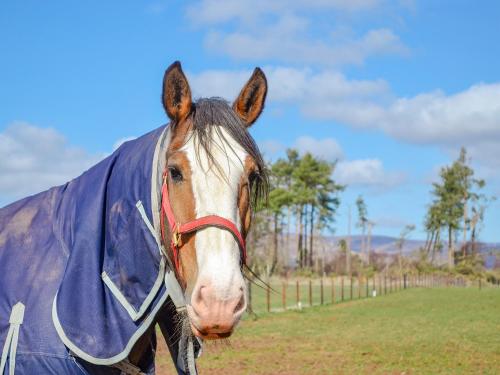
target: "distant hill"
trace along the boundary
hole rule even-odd
[[[383,235],[372,235],[371,240],[371,250],[378,253],[386,253],[390,254],[397,253],[399,250],[397,244],[399,238]],[[423,240],[408,239],[404,242],[403,253],[407,254],[419,249],[421,247],[425,246],[425,241]],[[500,250],[500,243],[487,243],[479,242],[479,252],[486,254],[492,251]],[[328,243],[334,248],[338,248],[338,244],[341,239],[347,239],[347,236],[322,236],[322,239]],[[362,245],[362,236],[358,235],[353,235],[351,238],[351,249],[355,252],[360,252]],[[446,243],[444,245],[446,248]]]
[[[371,242],[371,251],[376,253],[392,255],[397,254],[399,250],[397,244],[399,238],[382,235],[372,235]],[[343,239],[347,239],[347,236],[322,236],[318,238],[315,237],[315,250],[317,254],[323,254],[326,259],[331,258],[335,252],[339,250],[339,241]],[[495,265],[496,259],[500,259],[500,243],[485,243],[481,242],[479,245],[479,250],[485,258],[486,267],[491,268]],[[426,245],[424,240],[409,239],[405,241],[403,248],[403,254],[408,255]],[[289,241],[288,250],[290,265],[296,265],[297,241],[297,236],[291,233]],[[362,236],[354,234],[351,238],[351,250],[356,253],[361,253]],[[444,261],[446,258],[446,251],[442,251],[440,258]],[[446,242],[444,246],[446,249]]]

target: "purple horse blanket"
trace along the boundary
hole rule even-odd
[[[159,317],[159,311],[169,302],[178,307],[183,305],[182,292],[171,271],[159,239],[159,209],[161,174],[164,164],[164,152],[168,139],[168,127],[161,127],[137,139],[125,143],[111,155],[75,179],[65,184],[19,201],[0,209],[0,345],[1,353],[0,374],[86,374],[154,374],[155,334],[140,368],[131,365],[127,359],[135,343],[157,320],[166,319],[170,323],[176,318],[171,314]],[[196,372],[186,361],[186,341],[170,337],[167,342],[179,373]]]

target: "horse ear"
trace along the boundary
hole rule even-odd
[[[256,67],[251,77],[241,91],[238,97],[234,103],[233,108],[238,115],[243,121],[247,127],[250,127],[257,119],[260,115],[264,107],[264,104],[267,93],[267,80],[262,70]]]
[[[192,104],[191,91],[187,79],[182,70],[180,62],[176,61],[167,69],[164,76],[163,85],[162,100],[164,108],[170,119],[176,122],[180,122],[188,116],[191,110]]]

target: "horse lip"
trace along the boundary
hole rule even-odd
[[[198,329],[195,324],[192,322],[190,323],[191,329],[194,335],[205,340],[215,340],[219,339],[226,338],[232,335],[233,331],[233,330],[227,332],[219,333],[208,333],[204,331]]]

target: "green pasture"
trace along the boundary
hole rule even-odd
[[[377,297],[283,312],[257,313],[257,318],[247,317],[229,341],[206,343],[204,355],[198,361],[200,374],[412,374],[500,374],[500,288],[433,288],[415,288]],[[158,363],[160,374],[173,373],[169,358],[161,346]]]

